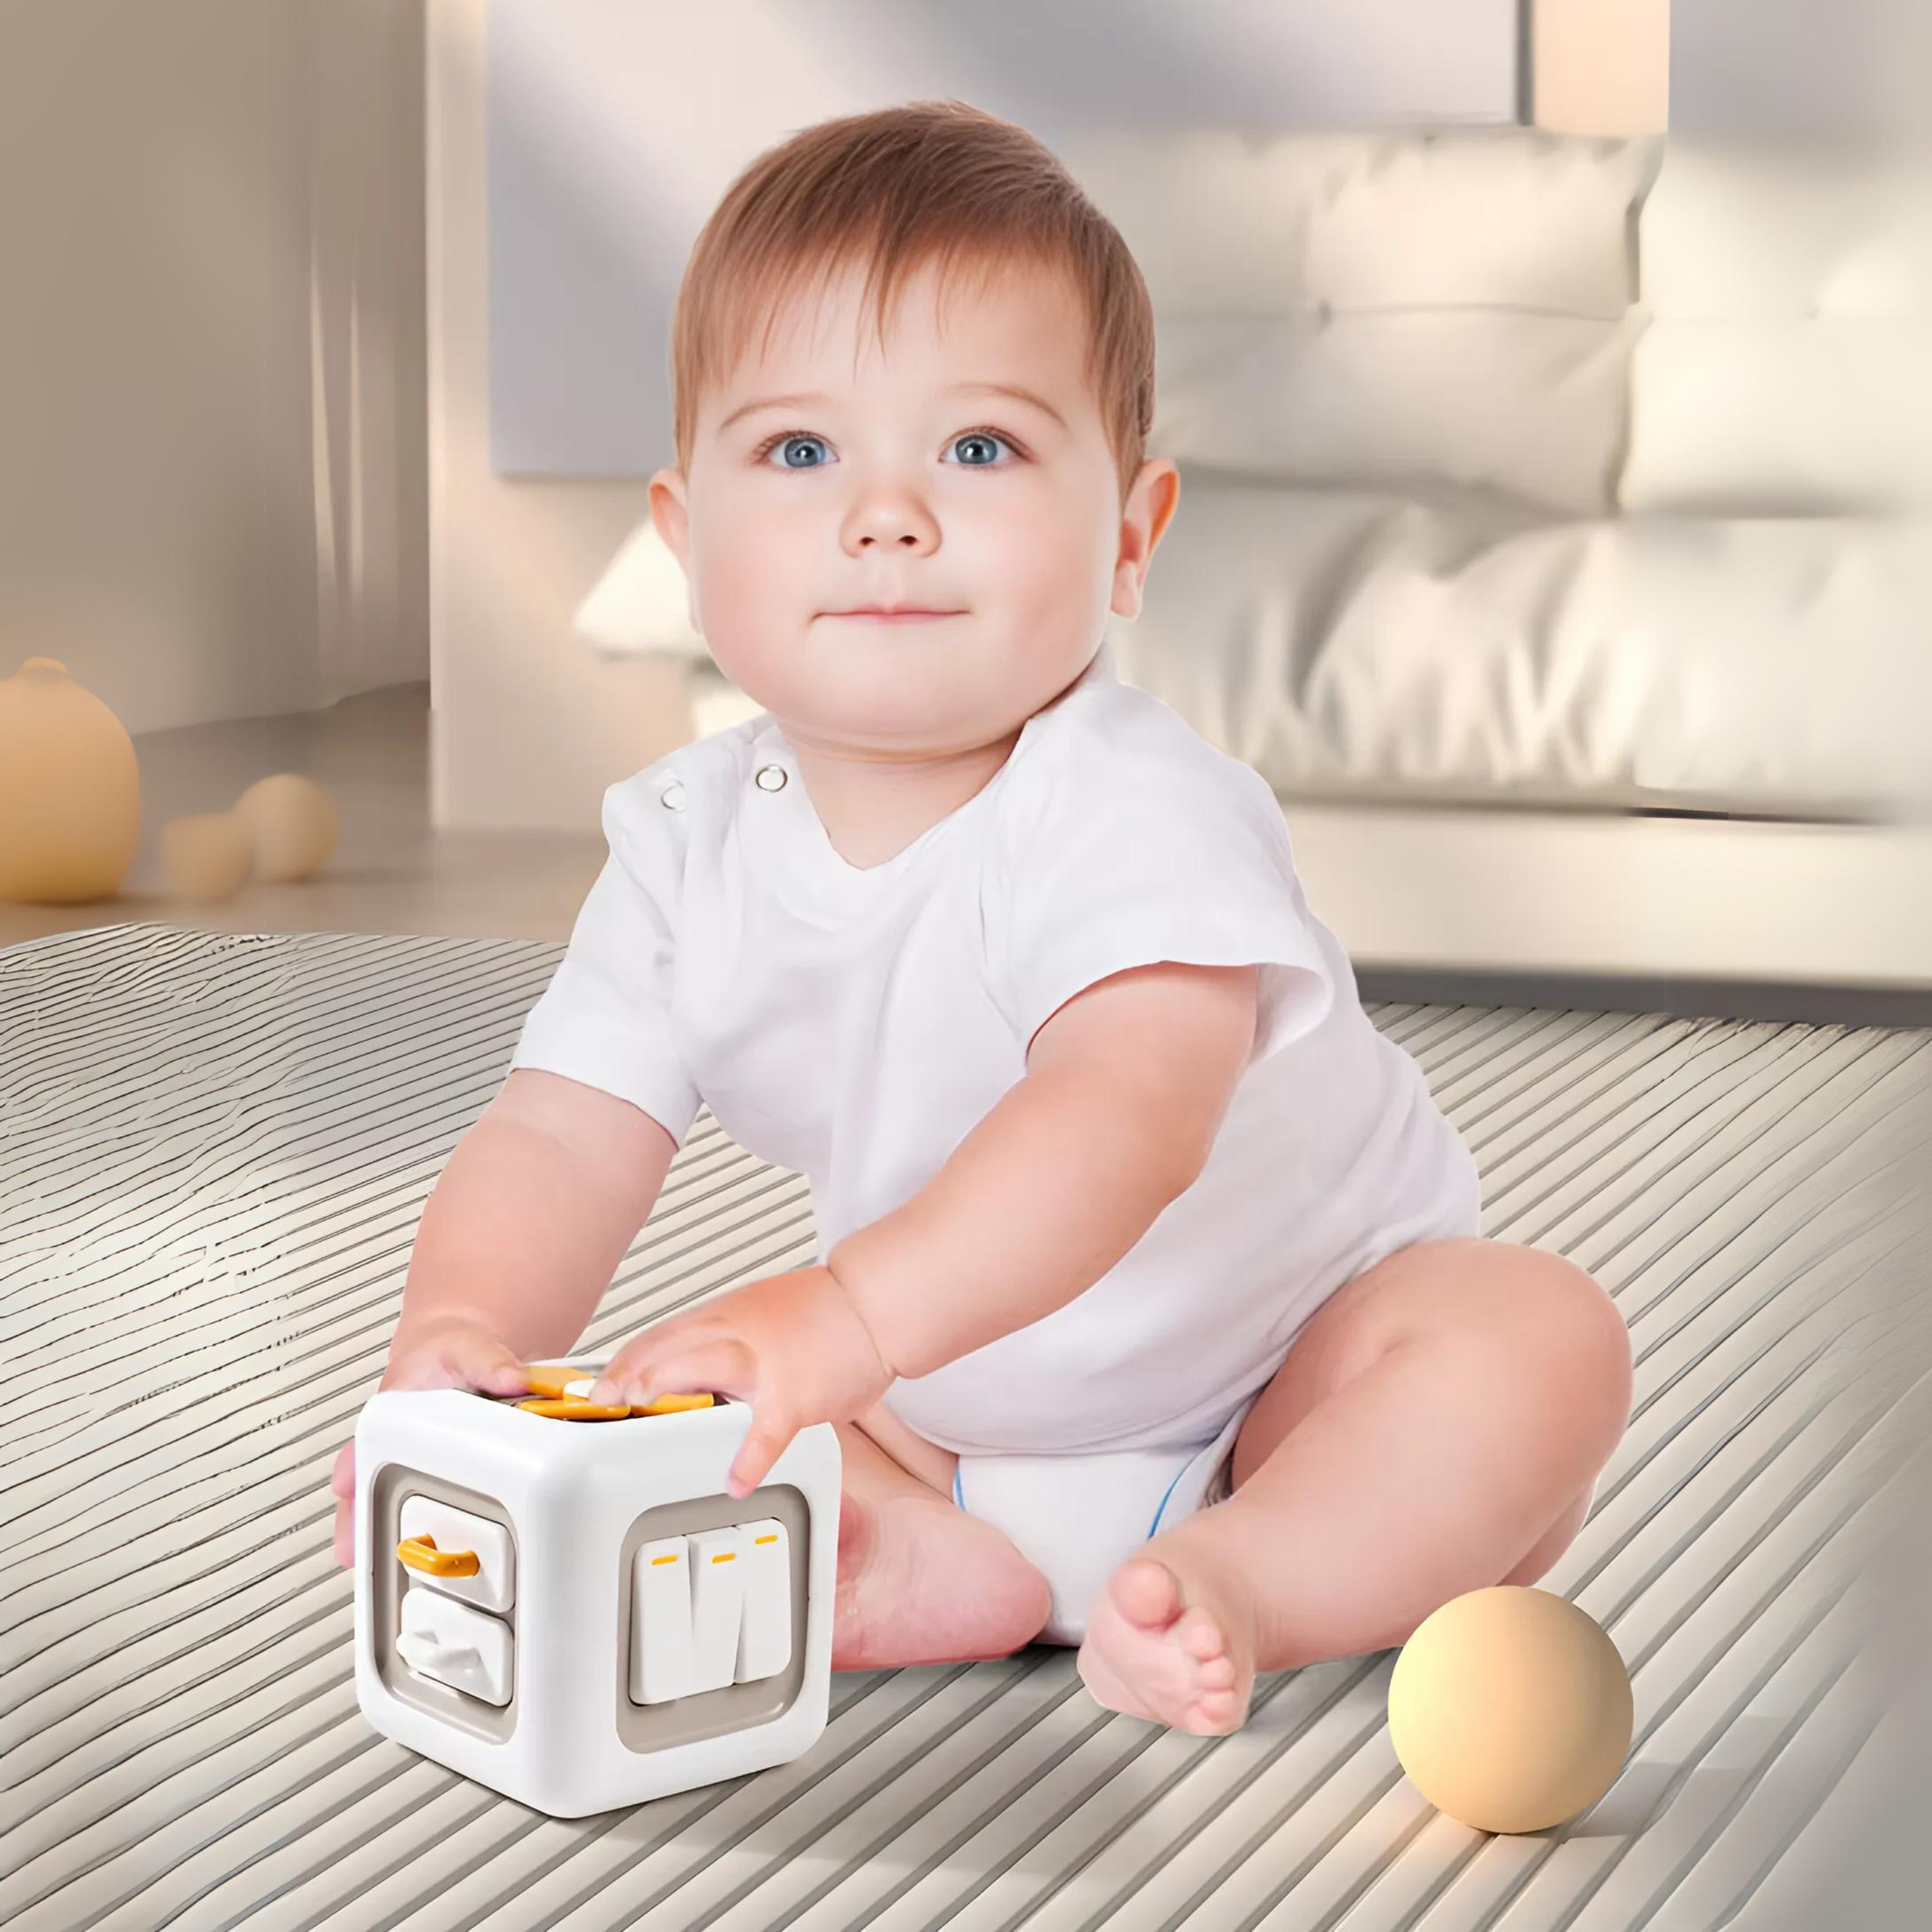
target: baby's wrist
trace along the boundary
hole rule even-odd
[[[827,1262],[811,1271],[823,1276],[830,1291],[829,1298],[838,1312],[838,1318],[856,1334],[856,1344],[876,1360],[880,1376],[887,1382],[896,1378],[897,1371],[890,1362],[852,1287],[841,1277]]]

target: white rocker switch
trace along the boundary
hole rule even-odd
[[[692,1691],[701,1692],[724,1688],[734,1682],[744,1592],[746,1538],[741,1525],[692,1534],[686,1540],[691,1552],[692,1651]]]
[[[763,1519],[742,1525],[742,1604],[734,1681],[744,1682],[777,1675],[788,1666],[791,1652],[792,1619],[788,1540],[783,1524],[776,1519]]]
[[[395,1649],[412,1671],[500,1707],[508,1703],[511,1696],[512,1633],[506,1622],[458,1603],[440,1592],[413,1582],[403,1592]]]
[[[639,1703],[654,1703],[688,1695],[692,1688],[692,1642],[691,1569],[687,1538],[672,1537],[645,1542],[634,1559],[634,1622],[631,1661],[631,1695]]]

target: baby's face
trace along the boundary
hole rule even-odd
[[[1083,366],[1087,338],[1074,290],[1057,279],[1015,270],[976,298],[969,278],[939,313],[933,271],[908,284],[882,356],[856,269],[814,310],[808,303],[781,318],[764,360],[752,354],[700,404],[688,475],[663,470],[650,482],[657,529],[686,568],[693,619],[724,672],[800,742],[894,759],[987,746],[1014,729],[1076,678],[1100,644],[1109,613],[1136,616],[1147,564],[1178,496],[1178,474],[1164,459],[1144,464],[1123,508],[1118,471]],[[842,615],[866,604],[905,604],[952,614],[910,622]],[[1016,386],[1036,400],[973,388],[977,384]]]

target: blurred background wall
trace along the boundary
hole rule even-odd
[[[1673,132],[1694,136],[1757,137],[1780,141],[1923,139],[1928,76],[1932,76],[1932,9],[1922,0],[1670,0],[1670,125]]]
[[[428,676],[422,0],[4,0],[0,99],[0,676],[31,654],[57,657],[136,731],[326,706],[351,693]]]

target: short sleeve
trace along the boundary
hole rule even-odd
[[[510,1065],[554,1072],[630,1101],[663,1126],[681,1148],[700,1109],[701,1098],[682,1063],[671,1030],[670,993],[675,952],[675,916],[682,873],[681,856],[646,774],[607,789],[602,814],[609,856],[579,910],[567,948],[548,985],[526,1016]]]
[[[994,985],[1024,1052],[1036,1031],[1069,998],[1113,974],[1166,960],[1195,965],[1260,965],[1253,1065],[1314,1028],[1335,999],[1335,976],[1304,903],[1280,806],[1259,774],[1200,740],[1165,744],[1157,737],[1119,752],[1090,743],[1035,778],[1004,838],[988,937]]]

